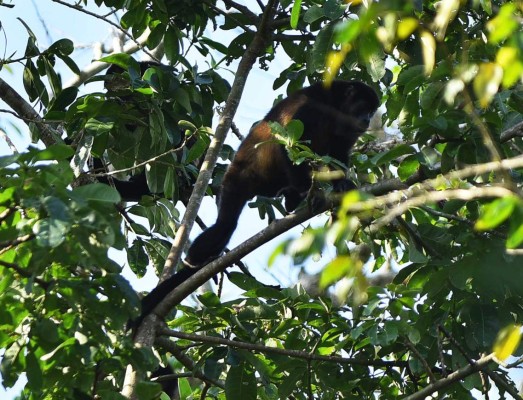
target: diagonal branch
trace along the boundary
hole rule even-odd
[[[446,388],[452,384],[488,367],[489,363],[493,362],[494,358],[494,354],[492,353],[478,360],[471,365],[468,365],[454,372],[447,377],[437,381],[432,384],[413,394],[404,398],[404,400],[422,400],[428,398],[433,393]]]
[[[31,129],[32,123],[39,131],[41,140],[47,147],[58,142],[61,136],[59,132],[51,128],[40,116],[28,102],[24,99],[8,84],[0,77],[0,98],[12,108],[28,125]]]
[[[294,214],[289,215],[272,223],[267,227],[244,242],[226,254],[208,264],[178,286],[154,309],[154,314],[163,318],[178,304],[206,281],[224,270],[229,266],[265,243],[316,215],[326,211],[327,205],[322,209],[317,209],[314,213],[306,208]],[[438,186],[443,180],[461,179],[490,171],[508,170],[514,168],[523,167],[523,155],[510,159],[471,166],[459,171],[454,171],[434,179],[423,181],[423,174],[415,174],[405,182],[395,178],[365,187],[361,190],[379,197],[352,204],[351,209],[356,212],[374,207],[380,208],[387,204],[403,200],[409,194],[403,190],[418,182],[423,189],[431,189]],[[450,190],[442,192],[428,192],[425,198],[424,195],[418,196],[419,190],[409,195],[413,198],[417,205],[421,197],[425,202],[434,201],[451,196],[458,198],[475,198],[479,196],[492,196],[497,197],[501,195],[514,194],[504,187],[485,187],[483,188],[476,188],[472,191],[464,190]]]
[[[277,0],[271,0],[268,4],[262,18],[258,31],[243,56],[239,64],[232,87],[214,136],[207,152],[179,229],[174,239],[172,247],[165,264],[161,279],[164,280],[172,274],[181,257],[183,246],[187,241],[203,197],[217,160],[218,156],[239,104],[247,78],[256,60],[265,50],[270,34],[269,30],[270,22],[274,17]]]

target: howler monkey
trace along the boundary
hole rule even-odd
[[[358,138],[368,127],[369,121],[379,105],[379,100],[374,90],[362,82],[354,81],[334,81],[328,88],[319,83],[298,91],[274,106],[260,123],[254,126],[239,148],[223,179],[217,222],[197,237],[189,249],[185,262],[191,266],[199,267],[220,255],[235,230],[240,213],[248,200],[257,195],[272,197],[283,194],[287,211],[293,211],[306,194],[311,185],[311,167],[305,163],[300,165],[293,165],[287,156],[283,146],[275,142],[268,122],[275,121],[285,126],[291,119],[299,120],[303,123],[304,129],[301,140],[308,142],[308,146],[317,154],[331,156],[345,163],[348,158],[348,153]],[[335,186],[343,186],[343,182],[335,182]]]
[[[275,142],[268,122],[275,121],[284,126],[292,120],[299,120],[303,123],[304,129],[301,139],[317,154],[331,156],[343,162],[347,161],[349,151],[359,137],[368,127],[370,119],[379,106],[380,101],[375,91],[366,84],[356,81],[334,81],[328,88],[321,83],[317,83],[294,93],[274,106],[260,123],[255,125],[240,146],[223,179],[217,222],[199,235],[189,249],[185,261],[188,265],[163,282],[142,300],[142,314],[135,325],[157,305],[168,293],[195,273],[198,268],[220,255],[235,230],[240,213],[248,200],[257,195],[273,196],[284,195],[287,210],[292,212],[305,196],[311,185],[311,166],[304,164],[294,166],[287,156],[284,146]],[[334,182],[338,189],[343,189],[343,182]]]

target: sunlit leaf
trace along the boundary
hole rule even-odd
[[[434,67],[435,61],[436,42],[432,33],[426,30],[422,30],[420,34],[421,43],[424,62],[424,71],[425,75],[430,75]]]
[[[340,51],[332,51],[327,54],[326,67],[324,73],[324,83],[326,87],[329,87],[334,79],[335,79],[342,64],[348,52],[350,51],[351,47],[350,45],[344,45]]]
[[[419,23],[417,19],[415,18],[409,17],[403,19],[399,21],[397,28],[397,35],[398,39],[403,40],[407,39],[417,28]]]
[[[512,249],[518,248],[523,242],[523,206],[520,204],[518,204],[511,216],[509,229],[508,236],[506,244],[507,248]]]
[[[499,13],[495,18],[489,21],[486,25],[489,32],[489,41],[495,44],[501,42],[507,38],[517,29],[519,25],[517,21],[515,13],[516,11],[516,5],[513,3],[506,3],[500,8]]]
[[[291,11],[291,15],[290,24],[291,28],[296,29],[299,20],[301,9],[301,5],[302,1],[300,0],[295,0]]]
[[[455,17],[459,9],[460,4],[460,0],[443,0],[437,3],[437,14],[434,20],[433,24],[435,29],[437,33],[436,38],[437,36],[438,41],[442,41],[445,36],[446,30],[449,24]]]
[[[483,207],[483,212],[481,216],[477,221],[475,225],[475,229],[482,231],[493,229],[506,220],[512,213],[519,200],[514,196],[510,196],[497,199],[488,204]]]
[[[501,47],[498,51],[496,58],[496,63],[500,65],[503,69],[503,76],[502,83],[504,87],[510,87],[523,77],[523,64],[521,50],[515,47],[510,47]]]
[[[50,247],[52,248],[57,247],[64,242],[66,235],[69,229],[69,224],[63,222],[63,221],[52,218],[48,218],[37,221],[33,227],[33,232],[36,237],[37,244],[42,247]]]
[[[323,289],[345,277],[353,267],[354,263],[351,257],[347,255],[343,255],[336,258],[325,267],[321,272],[319,285],[321,289]]]
[[[518,325],[512,325],[504,328],[499,332],[493,347],[493,351],[495,355],[499,360],[503,361],[513,354],[520,342],[521,336],[521,327]]]
[[[474,91],[482,108],[486,108],[490,103],[495,95],[498,91],[503,75],[503,71],[501,67],[494,63],[484,63],[480,64],[478,73],[474,80],[473,85]]]
[[[89,200],[102,202],[117,203],[121,201],[121,197],[116,189],[110,186],[100,183],[95,183],[91,184],[85,185],[73,189],[72,194],[80,199],[85,200]]]

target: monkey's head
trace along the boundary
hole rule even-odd
[[[358,81],[341,81],[333,81],[330,88],[332,104],[330,105],[334,107],[344,116],[339,117],[350,127],[352,132],[360,134],[364,132],[368,127],[372,117],[380,105],[380,100],[374,89],[362,82]]]

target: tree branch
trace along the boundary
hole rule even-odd
[[[471,365],[468,365],[451,374],[447,377],[433,383],[412,395],[405,397],[404,400],[423,400],[436,391],[447,388],[452,384],[466,377],[487,367],[489,363],[493,361],[494,357],[493,353],[478,360]]]
[[[523,137],[523,122],[521,122],[501,133],[500,138],[500,140],[502,143],[507,141],[515,137]]]
[[[210,385],[213,385],[225,390],[225,384],[222,382],[208,377],[203,374],[193,360],[186,355],[177,344],[170,340],[165,338],[158,337],[155,342],[160,346],[164,348],[173,354],[176,359],[186,368],[191,371],[193,376],[203,381]]]
[[[318,361],[334,363],[346,365],[357,365],[379,367],[406,367],[409,363],[402,361],[364,360],[347,357],[320,355],[298,350],[292,350],[256,344],[235,340],[230,340],[219,337],[188,333],[175,331],[165,328],[159,330],[159,334],[176,338],[189,340],[194,342],[215,345],[222,345],[267,354],[274,354],[311,361]],[[160,344],[174,343],[167,339],[163,339]]]
[[[60,141],[61,134],[57,131],[53,129],[46,123],[43,120],[30,104],[24,99],[8,84],[0,77],[0,98],[25,121],[30,128],[33,123],[39,131],[40,137],[43,143],[47,146],[54,144],[58,141]]]
[[[491,370],[489,368],[485,368],[484,371],[487,376],[494,382],[495,382],[497,386],[502,388],[512,395],[513,398],[518,400],[522,399],[517,390],[513,387],[512,387],[500,377]],[[463,347],[442,325],[438,325],[438,329],[443,333],[458,350],[472,367],[474,365],[474,361],[467,353]]]

